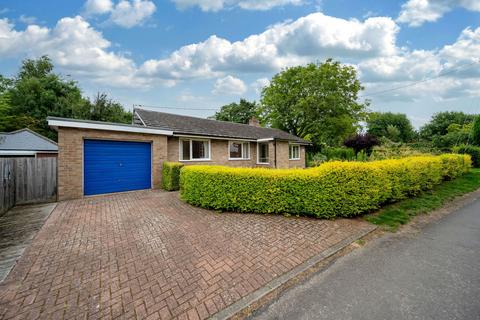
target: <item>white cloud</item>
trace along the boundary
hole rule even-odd
[[[145,20],[149,18],[156,10],[156,6],[152,1],[146,0],[133,0],[132,2],[125,0],[121,0],[115,7],[111,13],[110,20],[116,24],[122,26],[126,28],[130,28],[134,26],[142,24]]]
[[[110,0],[88,0],[85,4],[85,10],[87,14],[104,14],[108,13],[112,10],[114,6],[112,1]]]
[[[19,21],[25,24],[32,24],[36,23],[37,19],[36,17],[31,16],[27,16],[22,14],[19,18]]]
[[[216,80],[212,93],[220,95],[240,95],[244,94],[247,90],[245,83],[240,79],[234,77],[230,75],[226,76],[226,77]]]
[[[239,7],[246,10],[269,10],[275,7],[283,6],[288,5],[300,5],[305,2],[302,0],[170,0],[180,9],[184,9],[197,6],[203,11],[211,11],[215,12],[224,9],[224,8]]]
[[[262,91],[262,89],[270,84],[270,80],[267,78],[259,78],[251,84],[251,86],[257,94],[260,94]]]
[[[88,0],[85,5],[85,11],[88,16],[106,14],[110,14],[108,21],[122,27],[129,28],[143,24],[147,19],[151,17],[156,10],[155,4],[150,0],[121,0],[115,4],[110,0]]]
[[[457,7],[461,7],[467,10],[474,11],[480,11],[480,1],[476,0],[409,0],[402,5],[402,9],[397,20],[399,23],[406,23],[413,27],[417,27],[426,22],[432,22],[436,21],[443,16],[443,15]]]
[[[112,85],[127,86],[140,86],[144,83],[141,78],[136,78],[136,68],[134,63],[126,57],[108,50],[111,45],[109,41],[105,39],[101,33],[95,30],[82,17],[78,16],[73,18],[63,18],[51,29],[30,24],[24,31],[17,31],[13,29],[13,24],[9,23],[7,19],[0,19],[0,56],[5,57],[21,54],[33,56],[49,55],[57,66],[76,75]]]
[[[262,33],[250,36],[241,41],[233,42],[212,35],[206,41],[181,47],[165,59],[146,61],[142,67],[142,72],[149,76],[168,77],[173,79],[207,77],[217,77],[226,72],[272,73],[289,66],[301,64],[329,57],[334,57],[338,59],[347,59],[365,57],[387,56],[397,53],[395,41],[398,28],[393,20],[389,18],[370,18],[362,22],[355,20],[346,20],[327,16],[321,13],[314,13],[292,22],[280,24],[271,27]]]

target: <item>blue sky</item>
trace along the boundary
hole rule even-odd
[[[11,75],[16,72],[22,59],[47,54],[52,58],[59,72],[78,81],[87,97],[104,91],[128,108],[135,104],[170,108],[163,111],[207,117],[222,105],[244,98],[258,100],[260,90],[274,74],[287,67],[331,57],[355,67],[366,90],[364,94],[372,101],[371,110],[405,112],[417,127],[426,122],[433,113],[445,110],[460,110],[471,113],[480,112],[480,25],[480,0],[406,0],[392,1],[356,0],[83,0],[68,1],[52,0],[41,2],[4,0],[0,5],[0,69],[2,74]],[[378,94],[384,90],[406,87]],[[431,77],[435,80],[420,82]]]

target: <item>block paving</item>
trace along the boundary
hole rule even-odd
[[[158,189],[60,202],[34,240],[0,287],[0,319],[206,319],[315,255],[339,242],[371,227],[363,221],[342,219],[332,221],[256,214],[220,213],[190,206],[178,200],[178,193],[166,193]]]

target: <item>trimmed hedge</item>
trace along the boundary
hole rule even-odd
[[[180,182],[180,171],[181,169],[184,165],[180,163],[172,162],[163,162],[162,169],[162,188],[168,191],[174,191],[179,190]]]
[[[467,154],[471,156],[472,162],[473,167],[478,168],[480,167],[480,147],[464,145],[456,148],[454,148],[454,152],[461,154]]]
[[[192,205],[225,211],[292,214],[313,216],[321,218],[350,217],[376,209],[382,204],[415,195],[424,190],[430,189],[444,179],[451,179],[469,170],[471,163],[469,155],[449,155],[438,156],[422,156],[370,162],[329,162],[315,168],[305,169],[284,169],[236,168],[217,166],[194,166],[186,167],[181,170],[181,198]]]

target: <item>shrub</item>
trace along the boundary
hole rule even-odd
[[[352,148],[347,148],[341,147],[339,148],[326,148],[325,152],[324,152],[328,160],[343,160],[352,161],[356,159],[355,152]]]
[[[459,154],[467,154],[471,156],[472,162],[473,167],[477,167],[476,168],[480,167],[480,147],[464,145],[454,148],[454,152],[458,153]]]
[[[472,136],[473,144],[480,146],[480,115],[478,115],[475,119],[472,129]]]
[[[163,162],[162,169],[162,188],[168,191],[174,191],[179,190],[180,180],[180,171],[183,166],[183,164],[174,162]]]
[[[374,136],[368,133],[358,133],[348,138],[344,141],[344,145],[349,148],[352,148],[355,152],[355,154],[357,154],[361,151],[365,151],[367,155],[370,155],[371,151],[373,147],[380,144],[379,140]]]
[[[377,208],[383,203],[404,198],[432,188],[436,184],[447,178],[451,178],[465,172],[470,166],[469,156],[449,155],[445,156],[424,156],[369,162],[329,162],[311,169],[281,169],[277,170],[254,168],[236,168],[216,166],[191,166],[181,170],[181,198],[191,204],[207,208],[228,211],[266,213],[277,213],[314,216],[324,218],[347,217],[358,215]]]

